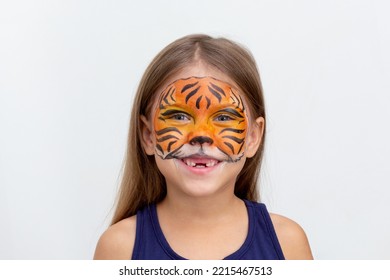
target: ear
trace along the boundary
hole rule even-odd
[[[264,132],[264,124],[265,122],[263,117],[259,117],[252,123],[250,129],[249,127],[249,132],[247,136],[246,137],[246,143],[247,143],[246,147],[246,151],[245,153],[247,158],[249,158],[253,157],[256,153],[261,143],[263,134]]]
[[[147,120],[147,118],[143,115],[140,116],[141,124],[141,129],[142,133],[141,138],[141,142],[144,150],[147,155],[153,155],[155,150],[154,137],[154,135],[151,122]]]

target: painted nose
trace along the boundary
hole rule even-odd
[[[205,143],[208,143],[210,146],[213,142],[213,140],[209,137],[202,136],[199,136],[195,137],[190,140],[190,144],[193,145],[199,144],[201,145]]]

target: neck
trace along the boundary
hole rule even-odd
[[[214,222],[218,220],[222,220],[235,214],[238,209],[243,206],[242,200],[237,197],[232,193],[215,196],[199,197],[183,197],[177,198],[168,194],[166,198],[162,201],[158,207],[160,212],[163,212],[178,220],[196,223],[200,223],[204,224],[210,222]]]

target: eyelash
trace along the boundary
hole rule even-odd
[[[178,121],[185,121],[190,120],[190,118],[187,114],[183,113],[177,113],[172,115],[171,114],[170,118]]]
[[[218,115],[218,116],[214,118],[214,120],[223,122],[227,121],[231,121],[235,119],[230,116],[225,114],[223,115]],[[225,119],[222,119],[223,118]]]

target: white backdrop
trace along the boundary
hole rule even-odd
[[[265,162],[261,184],[263,200],[271,211],[290,217],[302,225],[308,236],[316,259],[390,259],[390,184],[389,113],[390,91],[390,26],[388,2],[368,0],[297,1],[204,1],[62,1],[0,1],[0,259],[92,259],[97,239],[107,226],[111,216],[111,209],[117,189],[125,148],[132,98],[143,71],[156,53],[173,40],[190,33],[205,33],[215,36],[225,36],[246,45],[253,53],[259,65],[265,93],[268,118],[268,133]]]

